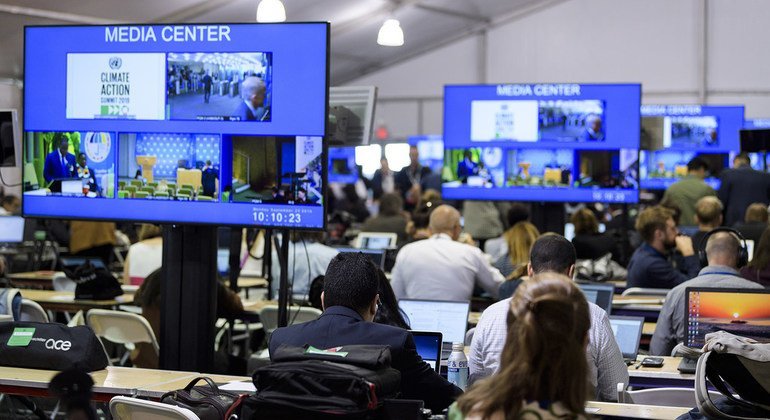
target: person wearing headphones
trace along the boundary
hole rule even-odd
[[[721,227],[711,230],[702,240],[698,247],[699,251],[698,255],[702,266],[698,276],[673,288],[667,295],[656,326],[650,345],[650,351],[651,355],[669,356],[676,344],[685,341],[685,295],[687,287],[732,288],[741,289],[761,289],[762,285],[745,279],[740,276],[738,269],[746,265],[748,261],[748,251],[746,247],[745,239],[737,230]]]

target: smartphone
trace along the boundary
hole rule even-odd
[[[642,360],[641,365],[644,367],[662,367],[664,363],[664,359],[660,357],[646,357]]]

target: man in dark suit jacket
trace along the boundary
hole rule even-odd
[[[45,160],[43,173],[45,180],[52,192],[61,192],[61,179],[73,177],[76,166],[76,159],[74,155],[68,152],[69,144],[67,138],[62,138],[59,143],[58,148],[47,155]]]
[[[271,336],[269,347],[272,356],[280,345],[303,346],[307,344],[324,349],[338,346],[353,345],[389,345],[392,357],[392,367],[401,372],[401,394],[404,399],[422,399],[428,409],[440,411],[449,406],[462,391],[445,380],[418,355],[412,335],[408,330],[372,322],[377,311],[379,299],[377,267],[366,257],[359,253],[341,253],[330,262],[326,273],[321,297],[324,313],[316,320],[275,330]]]
[[[757,171],[751,168],[749,154],[742,153],[734,158],[734,169],[723,171],[721,177],[721,185],[717,195],[725,207],[725,226],[732,226],[743,220],[746,209],[753,203],[762,203],[766,205],[770,202],[770,174]]]
[[[422,178],[426,177],[432,173],[430,167],[422,166],[419,162],[419,152],[416,146],[410,146],[409,154],[410,158],[410,165],[403,167],[395,176],[395,183],[401,194],[404,201],[406,210],[411,211],[415,208],[422,192],[419,188]]]
[[[264,82],[259,77],[251,76],[244,79],[241,88],[241,96],[243,100],[236,109],[235,116],[239,117],[241,121],[264,121],[269,119],[269,108],[265,106],[266,86]]]

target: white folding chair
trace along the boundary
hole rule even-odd
[[[299,324],[317,319],[321,315],[322,311],[316,308],[300,306],[291,306],[288,310],[288,325]],[[265,330],[268,334],[275,330],[278,326],[278,305],[267,305],[259,313],[260,319]]]
[[[624,296],[643,295],[666,296],[671,289],[647,288],[636,287],[632,287],[624,290],[621,295]]]
[[[97,309],[92,309],[87,312],[86,319],[88,324],[94,331],[97,336],[101,339],[105,339],[111,342],[124,345],[129,350],[120,359],[120,364],[124,364],[133,348],[135,343],[150,343],[158,357],[159,355],[159,346],[149,322],[142,316],[137,314],[120,311]]]
[[[20,321],[38,322],[47,323],[49,322],[49,318],[46,312],[39,304],[34,301],[27,299],[22,299],[21,306],[20,317]]]
[[[110,412],[115,420],[200,420],[198,416],[189,409],[152,401],[122,396],[116,396],[111,399],[109,405]]]
[[[654,405],[672,407],[696,407],[696,398],[694,388],[661,388],[647,389],[632,391],[626,390],[624,383],[619,383],[617,387],[618,389],[618,402],[628,404]],[[713,391],[709,391],[713,398],[722,395]]]

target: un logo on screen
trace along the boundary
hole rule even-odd
[[[109,65],[111,68],[116,70],[120,68],[122,64],[122,59],[119,57],[111,57],[109,60]]]

